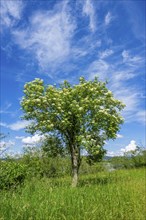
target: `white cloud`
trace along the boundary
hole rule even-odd
[[[4,147],[14,146],[15,142],[11,141],[1,141],[0,144],[0,148],[2,149]]]
[[[118,82],[122,81],[126,81],[135,77],[137,75],[133,72],[128,70],[126,71],[116,71],[116,74],[114,76],[114,80]]]
[[[104,20],[105,24],[105,25],[109,25],[113,19],[113,17],[109,11],[106,15]]]
[[[141,110],[137,112],[135,116],[137,117],[135,117],[136,121],[137,121],[143,124],[146,124],[146,111],[145,110]]]
[[[66,1],[57,5],[50,11],[37,11],[31,18],[27,28],[20,30],[15,30],[13,33],[16,43],[22,48],[32,53],[36,59],[40,67],[44,70],[50,65],[55,68],[57,64],[59,64],[65,60],[70,54],[71,44],[71,40],[73,36],[73,33],[76,27],[74,20],[69,12],[69,9]]]
[[[143,59],[139,56],[131,56],[129,52],[130,51],[124,50],[123,50],[122,55],[123,59],[123,62],[131,66],[136,65],[143,61]]]
[[[2,122],[0,122],[0,126],[5,127],[7,127],[7,124]]]
[[[0,4],[1,8],[1,25],[8,27],[13,26],[21,17],[22,12],[23,8],[23,4],[21,0],[9,1],[1,0]]]
[[[113,90],[114,96],[118,99],[122,101],[126,106],[124,109],[122,114],[125,119],[126,124],[127,123],[132,122],[137,122],[143,124],[145,124],[146,122],[146,112],[141,106],[141,95],[134,87],[127,87],[122,84],[122,81],[118,82],[120,83],[116,83],[116,86],[112,88],[112,84],[111,87]]]
[[[115,152],[111,151],[107,151],[106,155],[110,157],[111,157],[115,156]]]
[[[30,145],[36,144],[42,141],[45,137],[44,135],[35,134],[34,136],[30,137],[31,136],[23,138],[22,139],[22,143]]]
[[[83,37],[77,41],[73,46],[72,44],[72,48],[71,52],[73,59],[79,60],[81,57],[88,56],[92,55],[94,50],[99,50],[97,49],[101,46],[102,42],[100,39],[96,38],[95,39],[91,33],[88,36],[84,37]]]
[[[142,56],[136,55],[132,56],[128,54],[133,54],[132,51],[128,52],[124,51],[122,57],[118,52],[118,56],[117,54],[117,50],[119,49],[113,48],[115,49],[110,51],[111,50],[100,51],[98,55],[99,57],[100,58],[92,62],[89,66],[87,70],[88,76],[90,80],[94,78],[96,76],[98,76],[100,80],[104,80],[107,79],[109,80],[108,87],[113,93],[115,97],[116,98],[122,101],[126,106],[123,111],[122,114],[124,116],[126,124],[128,122],[136,121],[140,123],[144,123],[145,119],[144,118],[144,114],[145,114],[142,108],[141,107],[141,96],[143,87],[139,87],[135,84],[128,84],[130,83],[130,79],[133,79],[140,75],[142,76],[142,72],[137,71],[139,67],[142,69],[144,61],[143,63],[144,58]],[[106,60],[108,61],[102,60],[107,56],[111,54],[113,54],[111,57],[110,61]],[[127,65],[126,60],[126,56],[127,57],[128,63],[134,63],[131,65]],[[124,64],[122,58],[123,57],[124,57],[125,61]],[[113,53],[114,50],[114,54]]]
[[[123,153],[119,151],[107,151],[106,155],[110,157],[121,156],[123,156]]]
[[[116,86],[113,91],[115,97],[123,102],[126,106],[124,109],[122,114],[125,119],[125,121],[126,123],[133,122],[145,123],[145,119],[144,112],[140,107],[140,97],[139,93],[137,93],[136,89],[135,89],[131,87],[130,88],[123,86],[119,82],[119,86],[120,87]],[[121,89],[118,89],[119,88]]]
[[[89,26],[92,32],[93,30],[93,33],[96,29],[95,14],[95,12],[94,7],[92,3],[94,1],[88,0],[84,1],[83,2],[83,14],[84,14],[89,17],[89,23],[90,21]]]
[[[11,124],[1,123],[0,124],[2,126],[10,129],[16,131],[23,129],[30,124],[30,121],[18,121],[16,122]]]
[[[122,88],[116,91],[114,91],[114,93],[115,97],[119,99],[125,103],[126,107],[125,106],[125,111],[129,112],[130,111],[136,111],[138,109],[139,103],[139,99],[137,95],[137,92],[135,91],[133,91],[132,87],[131,90],[128,88]]]
[[[8,125],[8,129],[9,128],[12,130],[17,131],[23,129],[31,123],[27,121],[16,121],[18,122]]]
[[[24,138],[24,136],[16,136],[15,139],[20,139],[20,140]]]
[[[113,157],[116,156],[124,156],[124,153],[127,153],[133,151],[137,149],[137,145],[135,140],[131,140],[130,143],[124,148],[119,149],[121,150],[115,151],[107,151],[107,154],[105,155]]]
[[[137,149],[137,145],[135,140],[131,140],[129,144],[124,148],[120,148],[122,149],[120,151],[124,153],[125,153],[136,150]]]
[[[101,60],[102,59],[108,57],[113,54],[113,50],[109,49],[107,49],[101,52],[99,52],[99,56]]]
[[[123,135],[119,134],[117,134],[117,138],[123,138]]]
[[[94,61],[89,65],[89,66],[87,70],[88,74],[89,74],[89,78],[90,80],[92,79],[96,76],[97,76],[101,79],[105,79],[107,75],[107,72],[109,68],[109,64],[103,60],[102,59],[98,59],[100,60]]]

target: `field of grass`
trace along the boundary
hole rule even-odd
[[[70,177],[56,179],[56,178],[49,179],[45,178],[40,180],[34,179],[28,182],[25,182],[24,186],[14,190],[6,191],[2,190],[0,193],[0,220],[99,220],[146,220],[146,176],[145,169],[120,170],[109,172],[100,172],[95,175],[91,174],[80,176],[79,184],[77,188],[70,188]]]

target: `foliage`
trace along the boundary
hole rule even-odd
[[[49,153],[43,151],[45,150],[37,149],[34,147],[27,148],[29,147],[26,148],[23,157],[21,158],[21,162],[25,164],[27,164],[27,178],[38,177],[38,178],[47,177],[58,177],[71,174],[70,173],[70,166],[69,162],[67,158],[63,158],[59,156],[57,156],[54,158],[47,154]]]
[[[26,177],[27,170],[27,166],[17,161],[12,161],[14,160],[7,161],[4,160],[0,161],[0,189],[8,189],[12,187],[15,187],[23,183]]]
[[[138,148],[134,151],[129,152],[124,155],[124,156],[114,157],[109,161],[114,165],[112,166],[116,169],[120,169],[124,168],[128,169],[131,168],[142,167],[146,166],[146,150],[144,148],[138,147],[136,147]]]
[[[41,146],[43,152],[49,157],[55,158],[56,157],[60,156],[64,156],[66,155],[65,148],[64,149],[63,144],[60,138],[54,135],[49,135],[48,137],[47,135]]]
[[[135,150],[125,153],[125,157],[128,158],[132,159],[131,160],[131,163],[133,167],[137,167],[146,166],[146,149],[142,147],[137,146]]]
[[[27,127],[27,131],[33,133],[38,132],[56,134],[61,137],[67,150],[71,157],[73,177],[73,185],[76,186],[78,173],[81,162],[81,150],[84,149],[88,152],[93,155],[93,159],[95,159],[95,155],[101,154],[101,150],[105,140],[116,138],[116,132],[120,129],[120,125],[124,119],[120,116],[120,112],[124,107],[123,103],[115,99],[111,91],[106,88],[106,83],[101,82],[96,78],[92,81],[87,81],[81,76],[79,84],[73,86],[66,81],[59,87],[53,86],[48,86],[44,85],[43,81],[39,79],[35,79],[35,80],[26,84],[24,91],[25,95],[22,100],[21,105],[24,112],[24,118],[27,120],[31,120],[31,125]]]
[[[90,148],[89,152],[88,150],[87,160],[86,160],[89,165],[93,165],[95,163],[102,161],[103,158],[106,152],[106,150],[101,146],[98,152],[94,151],[91,150],[95,148],[94,147]]]
[[[70,164],[70,160],[69,156],[64,157],[60,156],[57,156],[54,158],[51,157],[43,151],[34,147],[35,148],[27,148],[24,153],[22,157],[18,159],[13,158],[13,159],[9,158],[0,161],[0,188],[3,189],[16,188],[16,186],[21,185],[25,180],[29,180],[29,181],[33,178],[41,179],[42,178],[55,178],[54,181],[59,177],[66,177],[71,174]],[[124,168],[126,169],[146,166],[146,151],[141,149],[137,155],[130,157],[125,156],[123,157],[115,157],[110,160],[96,163],[85,163],[89,160],[88,156],[82,156],[82,161],[81,166],[79,171],[80,175],[85,174],[96,174],[107,170],[108,172],[111,171]]]

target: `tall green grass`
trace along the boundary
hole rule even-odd
[[[71,188],[70,183],[71,181],[69,177],[63,178],[55,178],[49,179],[45,178],[40,180],[36,179],[32,179],[29,183],[28,181],[21,187],[16,190],[6,191],[1,191],[0,196],[0,220],[99,220],[145,220],[146,212],[145,208],[146,194],[145,182],[146,183],[145,169],[134,169],[130,170],[121,170],[110,172],[101,172],[96,174],[86,175],[82,175],[80,178],[78,188]]]

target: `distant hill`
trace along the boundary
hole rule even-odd
[[[104,156],[103,160],[109,160],[115,156]]]

